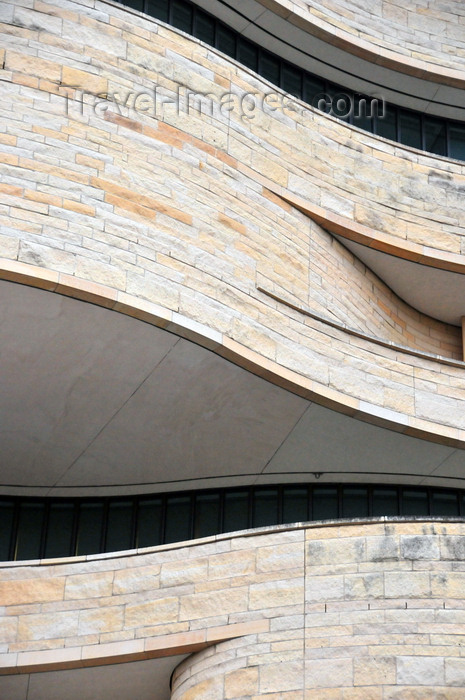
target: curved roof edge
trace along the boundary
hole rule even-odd
[[[0,279],[50,291],[116,311],[164,329],[214,352],[221,357],[279,387],[322,406],[380,427],[407,435],[450,447],[465,448],[465,430],[414,417],[355,398],[329,386],[314,381],[265,357],[218,331],[214,330],[175,311],[104,285],[70,275],[7,259],[0,259]],[[428,355],[427,361],[450,365],[452,361]],[[394,351],[399,355],[409,355],[409,350],[395,347]],[[373,342],[372,338],[366,337],[366,342]],[[464,363],[456,362],[458,366],[462,367]]]

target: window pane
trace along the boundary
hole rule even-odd
[[[303,79],[303,97],[304,101],[316,108],[318,107],[317,102],[319,96],[322,96],[325,91],[325,85],[324,81],[314,77],[308,74],[304,74]]]
[[[373,491],[373,502],[372,506],[373,516],[377,517],[384,516],[398,516],[398,495],[396,489],[391,489],[375,488]]]
[[[217,48],[224,53],[230,57],[235,58],[236,54],[236,37],[234,32],[225,26],[220,24],[217,28]]]
[[[239,38],[238,49],[238,55],[237,57],[240,62],[252,70],[257,71],[258,65],[258,48],[246,40]]]
[[[299,69],[294,67],[289,64],[284,63],[282,67],[282,83],[281,87],[289,94],[299,98],[302,98],[302,73]]]
[[[101,533],[102,529],[104,508],[103,503],[82,503],[80,507],[76,555],[81,555],[97,553],[101,551]]]
[[[248,516],[249,512],[248,499],[248,492],[244,491],[237,492],[225,493],[224,512],[224,521],[223,532],[231,532],[237,530],[247,529],[249,527]]]
[[[143,11],[143,7],[144,1],[142,0],[124,0],[124,5],[131,8],[141,11]]]
[[[139,502],[138,515],[138,530],[137,547],[146,547],[161,544],[161,533],[162,499],[151,499],[149,500],[142,500]]]
[[[147,13],[156,18],[162,21],[167,22],[169,21],[169,0],[148,0],[147,7]]]
[[[353,124],[358,127],[367,131],[373,132],[372,103],[372,98],[361,95],[354,95],[353,100]],[[377,111],[375,108],[374,115]]]
[[[440,516],[456,516],[459,514],[457,494],[452,493],[441,492],[435,493],[433,492],[432,497],[431,515]]]
[[[262,489],[254,491],[253,502],[253,527],[262,527],[270,525],[276,525],[278,522],[278,489]]]
[[[425,139],[425,149],[430,152],[440,155],[445,155],[446,149],[445,123],[441,120],[429,117],[425,117],[424,121]]]
[[[166,516],[165,539],[166,543],[176,542],[191,539],[191,498],[187,496],[185,497],[171,497],[167,499]]]
[[[421,119],[420,115],[404,110],[400,110],[399,119],[400,117],[400,142],[403,144],[420,149],[422,149],[421,126]]]
[[[308,490],[305,488],[289,488],[287,487],[283,489],[283,523],[287,523],[304,522],[308,520]]]
[[[75,509],[73,503],[53,503],[50,505],[45,550],[45,557],[49,558],[70,556],[72,554],[71,549],[73,530],[74,513]]]
[[[174,27],[191,34],[192,32],[193,10],[192,6],[182,0],[173,0],[172,5],[172,11],[171,22]]]
[[[465,160],[465,126],[460,125],[450,124],[449,129],[450,157],[462,160]]]
[[[333,519],[338,517],[338,501],[337,488],[333,488],[315,487],[313,490],[313,519],[316,520]]]
[[[402,500],[402,515],[428,515],[428,506],[427,491],[415,490],[404,489]]]
[[[196,498],[195,526],[194,531],[194,537],[204,537],[219,533],[219,527],[220,499],[219,494],[199,494]]]
[[[273,83],[274,85],[279,86],[280,82],[280,63],[279,59],[266,51],[262,51],[260,59],[260,67],[259,71],[262,76],[266,79]]]
[[[10,545],[12,530],[14,510],[14,503],[7,501],[0,501],[0,560],[5,561],[9,559],[10,553]]]
[[[16,548],[16,559],[20,560],[29,559],[36,559],[40,557],[40,549],[42,529],[45,507],[43,503],[39,503],[25,502],[20,505],[18,532]]]
[[[106,551],[110,552],[129,549],[133,546],[132,541],[132,527],[133,505],[133,501],[117,501],[109,503],[106,542]]]
[[[346,518],[363,517],[368,517],[368,494],[366,488],[350,488],[348,487],[343,489],[342,506],[342,517]]]
[[[197,10],[194,22],[194,33],[196,37],[208,44],[214,46],[215,42],[215,22],[213,18],[199,10]]]
[[[377,117],[376,128],[376,133],[385,138],[392,140],[397,140],[397,114],[396,110],[388,105],[385,105],[384,114]]]
[[[345,121],[350,121],[353,110],[353,96],[350,92],[339,89],[338,91],[331,93],[331,111],[332,115]]]

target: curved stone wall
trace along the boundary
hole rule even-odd
[[[0,566],[2,673],[12,674],[129,661],[165,655],[194,652],[173,675],[173,699],[258,697],[313,698],[342,698],[359,691],[372,698],[411,697],[405,694],[422,692],[421,697],[459,698],[465,679],[465,662],[460,654],[463,630],[465,567],[464,522],[421,520],[411,522],[387,519],[382,521],[337,522],[254,531],[128,553]]]
[[[438,3],[433,0],[425,1],[412,0],[400,3],[395,0],[379,0],[368,4],[358,3],[351,0],[332,0],[328,3],[300,0],[296,4],[327,23],[336,31],[343,30],[352,34],[356,37],[368,41],[374,45],[435,65],[442,65],[456,70],[465,66],[465,10],[460,2],[451,2]]]
[[[369,414],[402,430],[462,444],[464,424],[457,406],[462,397],[462,365],[437,364],[435,356],[460,359],[460,334],[456,328],[434,321],[403,304],[365,267],[293,205],[313,207],[320,222],[322,212],[371,233],[381,246],[391,242],[417,256],[419,249],[433,261],[461,264],[463,203],[460,196],[465,166],[396,146],[297,104],[279,106],[280,93],[260,107],[257,96],[273,91],[269,85],[206,46],[156,22],[103,2],[71,12],[58,3],[37,3],[29,10],[8,3],[13,23],[6,26],[2,90],[5,109],[11,109],[6,133],[0,134],[2,173],[2,276],[17,281],[45,278],[49,289],[74,294],[76,289],[97,290],[106,305],[125,310],[148,304],[161,324],[171,323],[173,331],[193,323],[215,335],[215,349],[232,359],[244,358],[261,372],[288,376],[300,392],[359,416]],[[212,113],[207,103],[200,111],[186,101],[187,91],[212,95]],[[338,322],[337,329],[289,307],[287,303]],[[380,339],[387,347],[345,332],[345,328]],[[402,345],[430,354],[420,359],[402,351]]]

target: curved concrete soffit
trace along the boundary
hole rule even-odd
[[[66,274],[15,261],[0,258],[0,279],[56,293],[122,313],[173,333],[214,352],[221,357],[262,378],[301,397],[338,412],[406,435],[457,448],[465,448],[465,430],[453,429],[438,423],[426,422],[390,409],[384,409],[341,392],[329,386],[318,383],[265,357],[220,332],[169,309],[110,287]],[[461,369],[465,369],[465,362],[458,361],[400,346],[352,330],[284,302],[290,306],[318,323],[330,325],[345,333],[359,337],[368,342],[390,348],[398,355],[413,356]],[[274,297],[270,292],[262,290],[268,296]]]

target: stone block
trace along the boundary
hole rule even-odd
[[[88,598],[102,598],[106,596],[111,596],[112,591],[113,575],[112,571],[106,572],[93,572],[90,574],[78,574],[67,577],[65,591],[65,600],[80,600]]]
[[[124,623],[125,628],[142,627],[152,625],[161,625],[178,620],[179,600],[177,597],[167,597],[149,601],[126,605]]]
[[[445,679],[445,666],[443,658],[436,658],[428,656],[400,656],[396,658],[397,674],[397,685],[430,686],[440,686],[444,685]]]
[[[423,535],[411,536],[403,535],[401,538],[401,553],[404,559],[419,560],[434,560],[439,559],[439,542],[438,537],[429,535]]]
[[[381,686],[388,685],[395,685],[396,681],[396,661],[395,657],[387,657],[377,656],[375,657],[363,657],[354,659],[354,685],[358,686],[377,685]]]
[[[229,699],[238,698],[244,696],[248,696],[258,691],[258,667],[250,667],[236,670],[226,674],[224,680],[224,698]]]

